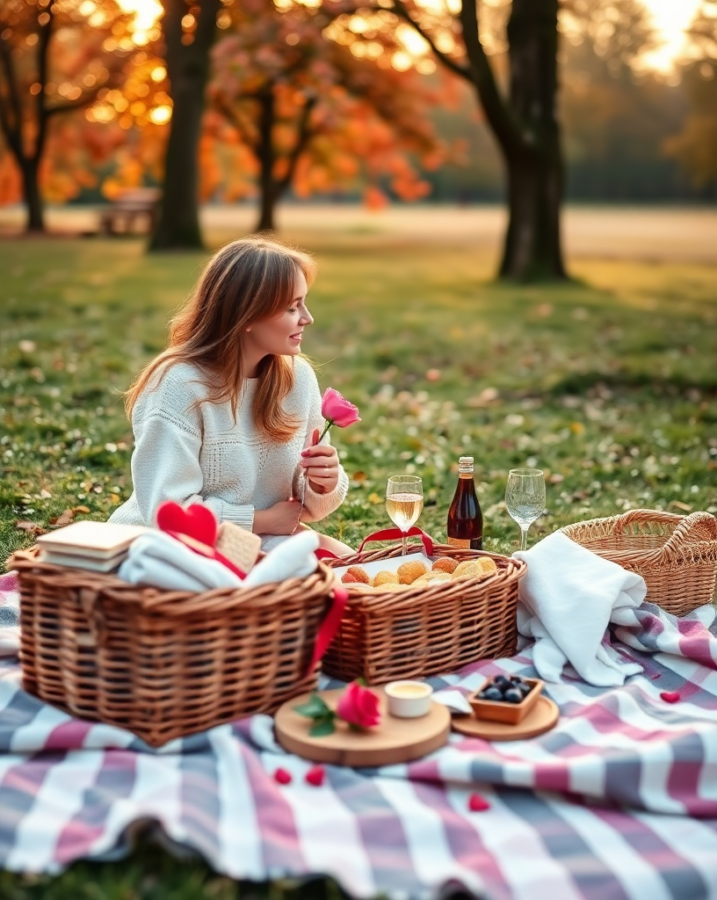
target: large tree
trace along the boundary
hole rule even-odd
[[[502,89],[498,72],[487,51],[485,37],[480,26],[479,0],[462,0],[450,6],[456,12],[437,14],[435,5],[428,6],[413,0],[393,0],[393,10],[425,39],[440,62],[471,85],[501,152],[506,174],[509,218],[499,273],[501,277],[524,279],[562,279],[566,275],[561,244],[560,219],[564,180],[560,125],[557,114],[558,68],[558,22],[559,0],[512,0],[507,25],[507,89]],[[445,33],[454,32],[459,41],[445,41]]]
[[[353,33],[346,43],[346,31],[338,27],[333,40],[329,28],[336,20],[336,3],[330,9],[297,7],[250,16],[236,6],[234,29],[214,47],[210,105],[232,125],[240,142],[253,154],[261,207],[256,231],[274,230],[276,204],[291,186],[300,195],[366,184],[368,200],[380,201],[382,183],[388,179],[390,189],[404,200],[418,199],[431,189],[419,176],[411,158],[426,166],[435,166],[445,158],[446,149],[436,136],[428,111],[446,100],[445,91],[431,85],[411,67],[401,71],[384,64],[402,47],[389,30],[372,32],[371,41]]]
[[[199,219],[199,187],[198,152],[205,102],[205,91],[209,75],[210,53],[217,32],[217,17],[222,7],[222,0],[196,0],[191,4],[183,0],[162,0],[164,9],[161,25],[165,46],[165,56],[173,109],[165,158],[163,191],[157,225],[149,249],[158,250],[202,247]]]
[[[113,0],[35,0],[1,0],[0,5],[0,132],[21,174],[23,200],[27,210],[27,231],[43,232],[45,228],[43,199],[40,182],[40,174],[46,150],[51,122],[57,116],[87,107],[94,102],[100,92],[121,82],[124,65],[135,49],[131,43],[124,44],[118,38],[128,27],[131,20]]]

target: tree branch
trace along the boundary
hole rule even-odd
[[[258,159],[260,151],[260,144],[258,139],[253,139],[246,130],[241,122],[239,117],[229,104],[222,99],[213,98],[213,105],[216,111],[220,113],[237,132],[244,143],[248,145],[254,156]],[[242,95],[241,99],[259,99],[258,93],[252,93],[250,94]]]
[[[52,36],[52,31],[54,11],[54,5],[51,1],[44,12],[49,16],[47,22],[40,26],[37,55],[38,61],[38,81],[41,87],[36,98],[36,111],[38,128],[35,147],[34,158],[38,161],[42,155],[47,135],[48,111],[46,106],[45,89],[47,81],[49,48]]]
[[[11,136],[16,143],[18,155],[22,155],[22,113],[20,96],[15,72],[11,56],[6,45],[5,41],[0,40],[0,61],[5,72],[9,98],[9,109],[4,107],[3,119],[7,126],[6,132],[9,140]],[[14,126],[10,119],[12,114],[14,118]]]
[[[308,99],[301,110],[296,143],[289,157],[288,168],[285,175],[276,185],[276,197],[280,196],[292,183],[299,158],[313,136],[314,132],[310,127],[311,114],[318,101],[317,97],[313,96]]]
[[[519,151],[525,149],[526,143],[521,133],[520,126],[507,101],[500,95],[493,72],[480,38],[477,9],[477,0],[462,0],[459,16],[470,67],[470,78],[477,91],[487,119],[502,148],[508,153]]]
[[[11,151],[19,162],[22,158],[22,147],[16,131],[12,128],[8,117],[8,113],[5,100],[0,95],[0,127]]]
[[[464,79],[473,82],[473,77],[471,71],[468,67],[461,66],[456,60],[439,50],[433,38],[423,27],[418,21],[413,18],[405,6],[402,0],[393,0],[393,11],[401,18],[414,28],[415,31],[427,42],[435,56],[440,60],[443,65],[455,74]]]

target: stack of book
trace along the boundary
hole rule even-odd
[[[80,521],[37,538],[39,549],[39,560],[47,563],[90,570],[105,573],[115,570],[127,556],[129,547],[133,540],[150,529],[145,527],[93,521]]]

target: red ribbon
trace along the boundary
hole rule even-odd
[[[372,533],[363,540],[359,548],[360,553],[367,542],[372,541],[400,539],[406,536],[419,536],[423,544],[426,554],[430,557],[433,553],[433,540],[428,534],[416,526],[413,526],[405,533],[396,527],[385,529]]]
[[[340,557],[336,554],[329,550],[321,548],[314,551],[315,555],[319,560],[328,559],[339,559]]]
[[[332,605],[319,628],[312,658],[307,675],[311,674],[325,653],[339,629],[344,609],[349,595],[347,590],[337,583],[332,590]]]
[[[217,561],[225,566],[242,580],[246,578],[246,573],[213,547],[210,546],[186,534],[169,530],[165,530],[166,533],[199,555]]]

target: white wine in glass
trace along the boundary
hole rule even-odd
[[[421,514],[423,505],[423,490],[421,477],[416,476],[402,475],[389,477],[387,485],[386,500],[386,509],[389,516],[394,523],[402,532],[402,555],[406,554],[407,537],[406,533],[415,523]]]
[[[542,470],[534,468],[519,468],[510,470],[505,495],[505,502],[508,513],[521,529],[521,552],[527,549],[527,536],[530,525],[542,515],[545,506],[546,494],[544,475]]]

